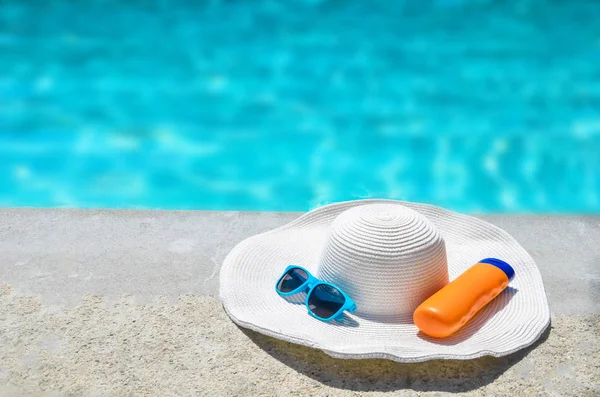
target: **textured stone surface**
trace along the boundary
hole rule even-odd
[[[333,359],[319,351],[290,344],[238,328],[227,317],[216,297],[219,264],[230,249],[245,237],[276,227],[299,215],[270,213],[1,209],[0,220],[0,396],[257,395],[398,395],[441,394],[458,391],[473,395],[553,395],[594,396],[600,394],[600,301],[598,297],[600,218],[591,216],[481,216],[509,231],[535,257],[545,282],[553,317],[552,327],[534,347],[504,358],[485,358],[469,361],[435,361],[418,364],[400,364],[385,360],[347,361]]]
[[[138,303],[131,295],[112,300],[89,295],[76,307],[57,311],[51,310],[36,299],[11,293],[11,288],[4,284],[0,289],[0,342],[3,347],[0,357],[0,393],[8,394],[9,390],[41,395],[42,391],[55,392],[59,395],[95,396],[152,395],[158,396],[229,395],[339,395],[343,396],[393,394],[409,395],[461,391],[473,395],[554,395],[593,396],[600,393],[600,315],[566,315],[553,317],[553,327],[534,348],[500,359],[488,357],[470,361],[435,361],[418,364],[401,364],[383,360],[336,360],[317,350],[291,344],[240,329],[230,322],[216,298],[182,294],[175,302],[160,296],[146,304]]]

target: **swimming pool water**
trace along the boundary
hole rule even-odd
[[[0,206],[39,206],[210,209],[303,210],[325,203],[362,197],[389,197],[431,203],[470,212],[600,212],[600,1],[349,1],[342,0],[282,1],[29,1],[0,1]]]

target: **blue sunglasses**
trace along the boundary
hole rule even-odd
[[[277,293],[281,296],[288,296],[303,292],[307,292],[306,299],[306,307],[309,314],[313,317],[322,321],[329,321],[334,319],[340,323],[343,319],[343,313],[346,309],[350,312],[354,312],[357,308],[355,302],[338,287],[330,283],[320,280],[313,276],[305,269],[296,265],[289,265],[283,274],[278,280],[275,287]]]

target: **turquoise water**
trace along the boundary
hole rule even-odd
[[[0,4],[0,206],[120,207],[130,208],[305,210],[324,203],[362,197],[387,197],[432,203],[467,212],[600,212],[600,1],[559,1],[265,1],[161,1],[34,1],[2,0]]]

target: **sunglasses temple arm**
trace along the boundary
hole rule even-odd
[[[350,312],[352,312],[356,311],[357,307],[355,303],[352,301],[351,300],[351,305],[349,306],[347,310]]]

